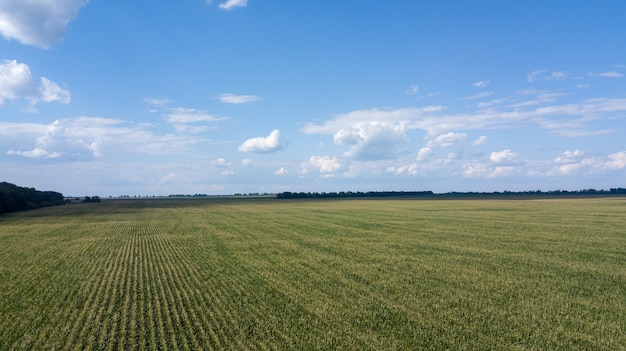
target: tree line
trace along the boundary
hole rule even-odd
[[[283,192],[275,194],[277,199],[310,199],[333,198],[359,198],[382,197],[413,197],[420,196],[425,197],[448,198],[484,197],[497,198],[513,197],[513,198],[536,197],[559,197],[582,196],[595,196],[614,195],[621,196],[626,195],[626,188],[612,188],[608,190],[600,189],[586,189],[570,191],[565,190],[545,191],[538,190],[534,191],[523,191],[515,192],[511,191],[495,192],[460,192],[434,193],[431,191],[385,191],[355,192],[350,191],[344,192]]]
[[[33,188],[22,187],[6,182],[0,182],[0,213],[5,213],[50,206],[61,205],[65,203],[64,198],[62,194],[54,191],[39,191]]]
[[[293,199],[316,198],[353,198],[376,197],[386,197],[409,196],[424,196],[433,195],[433,191],[384,191],[354,192],[350,191],[346,192],[340,192],[302,192],[296,193],[288,192],[284,192],[276,194],[276,199]]]

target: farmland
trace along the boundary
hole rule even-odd
[[[344,349],[373,350],[396,349],[624,350],[626,339],[626,198],[593,199],[489,200],[414,200],[404,199],[352,200],[199,199],[105,200],[99,204],[66,205],[0,216],[0,350],[237,349]]]

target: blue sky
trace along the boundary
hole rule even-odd
[[[220,194],[292,191],[364,191],[377,190],[490,191],[607,189],[626,186],[626,3],[622,1],[372,1],[185,0],[175,1],[0,0],[0,180],[70,195],[116,195]]]

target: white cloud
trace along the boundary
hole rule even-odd
[[[333,136],[333,140],[336,145],[346,145],[350,146],[350,150],[344,154],[348,157],[360,160],[368,160],[391,159],[395,158],[398,153],[398,146],[406,142],[407,139],[405,134],[406,128],[404,124],[400,123],[372,122],[360,123],[349,129],[344,129],[340,130]]]
[[[187,146],[201,140],[187,136],[158,135],[147,130],[145,125],[139,125],[127,124],[120,120],[92,117],[79,117],[68,119],[60,119],[48,124],[22,123],[12,123],[0,122],[0,146],[10,150],[7,155],[15,156],[80,160],[85,160],[104,157],[115,154],[149,154],[162,155],[174,152],[181,152],[187,150]]]
[[[399,154],[401,147],[407,142],[406,131],[420,128],[427,129],[429,121],[436,122],[428,117],[444,109],[439,106],[428,106],[423,108],[406,108],[391,110],[372,109],[368,110],[359,110],[339,115],[321,124],[307,124],[300,130],[307,134],[332,134],[335,145],[350,147],[345,156],[359,160],[370,160],[393,159]]]
[[[558,80],[563,79],[567,77],[567,73],[563,71],[554,71],[556,72],[552,72],[546,79],[551,80]]]
[[[226,168],[232,165],[232,162],[227,161],[225,158],[220,157],[211,162],[213,166],[222,168]]]
[[[419,174],[418,169],[418,165],[416,164],[412,164],[408,165],[402,166],[399,167],[391,166],[387,168],[386,172],[388,173],[392,173],[398,175],[408,174],[409,175],[417,175]]]
[[[569,151],[569,150],[564,152],[561,156],[557,157],[554,161],[557,163],[564,164],[577,163],[581,161],[585,156],[585,152],[579,150]]]
[[[77,16],[80,9],[87,4],[87,0],[2,0],[0,3],[0,34],[6,39],[15,39],[24,44],[35,46],[41,48],[48,48],[63,39],[67,25]]]
[[[619,78],[625,76],[621,73],[616,71],[610,71],[606,72],[603,72],[595,74],[590,72],[587,74],[590,76],[600,77],[609,78]]]
[[[622,152],[615,153],[608,156],[610,160],[606,164],[609,168],[614,169],[619,169],[626,168],[626,151],[620,151]]]
[[[253,95],[238,95],[226,93],[222,94],[220,94],[219,97],[220,102],[224,103],[233,104],[241,104],[253,102],[261,100],[261,98],[257,96]]]
[[[169,99],[161,98],[163,99],[154,98],[150,98],[150,97],[144,99],[144,102],[157,107],[165,106],[173,102],[173,100]]]
[[[40,85],[33,80],[29,66],[23,63],[19,63],[15,60],[2,60],[0,63],[0,107],[5,100],[14,100],[21,99],[28,100],[30,105],[29,110],[37,111],[35,107],[39,102],[58,102],[64,104],[70,103],[70,92],[59,87],[59,85],[44,77],[40,77]]]
[[[423,161],[427,160],[431,158],[433,152],[431,147],[424,147],[419,150],[416,160],[419,161]]]
[[[187,123],[202,122],[206,122],[219,121],[224,119],[213,115],[208,114],[207,112],[189,108],[173,108],[168,110],[169,112],[164,116],[167,121],[171,123]]]
[[[488,175],[491,171],[487,165],[483,163],[480,163],[476,162],[474,163],[470,163],[463,165],[463,176],[466,177],[471,178],[482,177]]]
[[[507,166],[497,166],[492,172],[487,175],[488,178],[492,178],[509,177],[514,175],[518,173],[519,169],[519,167]]]
[[[242,166],[247,167],[251,166],[253,163],[253,161],[249,159],[243,159],[241,162]]]
[[[275,174],[276,175],[285,175],[289,174],[289,171],[284,167],[282,167],[276,171]]]
[[[268,153],[278,151],[282,149],[286,146],[286,142],[281,137],[281,133],[279,129],[275,129],[266,137],[258,137],[246,140],[243,144],[239,146],[239,151],[245,152],[256,153]]]
[[[453,146],[461,143],[465,141],[468,135],[464,133],[458,133],[450,132],[448,133],[442,134],[433,139],[428,142],[428,147],[433,147],[437,146],[446,147]]]
[[[52,102],[57,101],[63,104],[69,104],[70,100],[70,92],[61,88],[55,83],[51,81],[44,77],[41,77],[41,84],[39,89],[42,102]]]
[[[414,95],[419,91],[420,87],[418,85],[414,84],[412,85],[406,90],[406,94],[410,95]]]
[[[237,7],[245,7],[247,4],[247,0],[228,0],[224,2],[220,4],[219,3],[219,8],[226,10],[230,10]]]
[[[514,152],[509,149],[505,149],[505,150],[498,152],[492,152],[490,155],[490,160],[495,163],[503,163],[510,162],[515,160],[518,154]]]
[[[206,125],[197,125],[197,123],[206,122],[214,122],[226,119],[209,114],[205,111],[188,108],[169,108],[167,113],[163,116],[166,121],[172,124],[178,133],[199,133],[208,130],[210,127]]]
[[[626,151],[623,151],[611,154],[604,158],[596,156],[587,156],[587,153],[579,150],[567,151],[553,161],[557,164],[557,174],[574,176],[581,174],[596,175],[605,173],[608,170],[616,170],[626,168]]]
[[[527,79],[528,82],[533,82],[537,80],[540,75],[547,71],[548,70],[542,69],[538,70],[536,70],[528,74]]]
[[[176,173],[175,172],[171,172],[164,176],[159,180],[158,185],[163,185],[167,183],[176,177]]]
[[[480,136],[480,137],[472,142],[472,145],[477,146],[486,144],[488,141],[488,140],[487,136]]]
[[[324,156],[311,156],[309,160],[301,165],[303,174],[309,173],[311,169],[317,170],[321,173],[333,173],[340,170],[343,166],[341,160],[336,157]]]
[[[483,88],[487,86],[490,82],[490,80],[484,80],[473,83],[472,86],[478,88]]]
[[[57,158],[61,156],[62,155],[58,152],[53,152],[51,153],[45,150],[38,147],[36,147],[36,148],[30,151],[19,151],[11,150],[7,151],[6,155],[11,155],[22,156],[32,158]]]

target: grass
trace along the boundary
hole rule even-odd
[[[0,216],[0,350],[52,349],[75,350],[240,349],[476,350],[625,350],[626,335],[626,198],[604,199],[486,200],[314,200],[302,201],[203,199],[152,200],[106,200],[99,204],[61,206]]]

